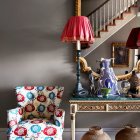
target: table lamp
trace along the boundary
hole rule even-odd
[[[77,57],[77,79],[76,86],[74,92],[74,97],[78,97],[82,98],[83,97],[87,97],[88,95],[88,91],[85,89],[83,87],[80,81],[80,69],[81,71],[80,64],[80,59],[79,59],[81,55],[81,43],[85,43],[92,44],[94,41],[94,36],[91,24],[87,17],[83,16],[73,16],[68,20],[67,24],[66,24],[61,37],[62,42],[69,42],[76,43]]]

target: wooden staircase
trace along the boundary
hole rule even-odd
[[[86,57],[89,54],[104,42],[110,37],[114,34],[119,30],[133,19],[136,17],[137,8],[137,4],[138,0],[108,0],[98,7],[88,15],[86,16],[89,18],[94,31],[95,39],[95,43],[89,46],[91,47],[82,51],[82,57]]]

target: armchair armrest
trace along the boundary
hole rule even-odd
[[[61,127],[63,129],[64,129],[64,125],[65,111],[62,109],[56,109],[54,113],[54,117],[55,125]]]
[[[24,115],[24,108],[22,107],[16,107],[18,108],[8,110],[7,113],[7,117],[8,127],[11,127],[17,124],[23,119]]]

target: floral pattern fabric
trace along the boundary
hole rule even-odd
[[[62,96],[64,89],[63,87],[57,87],[59,86],[54,87],[38,86],[23,86],[21,87],[16,87],[16,91],[17,99],[19,107],[15,109],[8,110],[8,127],[9,127],[7,132],[8,134],[9,140],[62,140],[62,135],[64,127],[64,121],[65,111],[61,109],[58,108],[61,101]]]
[[[47,86],[26,86],[22,87],[16,87],[16,94],[19,107],[20,106],[25,107],[25,112],[24,117],[25,119],[36,118],[41,118],[39,117],[50,119],[51,117],[54,113],[55,108],[58,108],[60,104],[62,96],[64,89],[63,87],[53,86],[45,87]]]

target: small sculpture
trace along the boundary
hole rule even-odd
[[[129,80],[130,84],[130,88],[128,94],[131,94],[132,96],[133,98],[133,96],[136,97],[140,97],[139,88],[140,90],[140,79],[138,75],[135,71],[132,71],[132,75]]]
[[[107,88],[111,89],[109,95],[120,95],[117,84],[117,79],[114,73],[113,68],[110,67],[110,65],[111,59],[107,59],[101,58],[100,65],[101,69],[100,67],[101,74],[100,72],[100,77],[98,83],[98,93],[97,93],[99,97],[101,96],[102,98],[101,89],[103,88]]]
[[[94,96],[95,88],[94,81],[94,77],[91,70],[89,71],[89,75],[90,87],[90,93],[89,93],[92,98]]]

